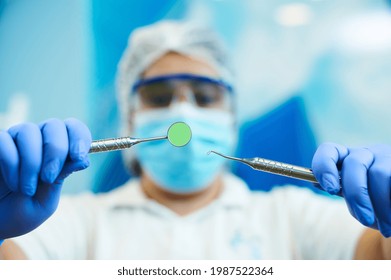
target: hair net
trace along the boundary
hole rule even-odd
[[[228,62],[228,58],[226,50],[220,38],[210,28],[187,21],[162,21],[157,23],[134,30],[129,38],[127,46],[119,63],[117,79],[117,95],[121,113],[123,133],[128,133],[128,124],[129,96],[133,85],[146,69],[158,59],[168,52],[172,51],[197,59],[207,62],[218,72],[221,78],[232,84],[232,72]]]

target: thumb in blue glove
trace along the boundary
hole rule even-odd
[[[382,234],[387,237],[391,236],[391,198],[390,194],[391,166],[391,147],[384,145],[380,145],[361,148],[348,148],[337,144],[329,143],[321,145],[317,150],[313,159],[312,168],[315,176],[324,190],[334,195],[342,185],[342,193],[351,214],[364,225],[372,228],[379,229]],[[341,183],[339,179],[341,173]]]

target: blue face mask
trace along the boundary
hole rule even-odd
[[[192,139],[185,147],[174,147],[167,141],[155,141],[142,143],[134,147],[135,151],[143,170],[151,177],[153,181],[166,190],[177,193],[188,193],[200,191],[208,186],[222,170],[224,165],[224,160],[220,157],[211,155],[207,156],[207,151],[214,150],[227,154],[232,153],[236,141],[236,137],[234,131],[234,119],[232,113],[223,110],[199,108],[184,102],[181,102],[168,108],[151,110],[143,112],[139,112],[135,114],[134,123],[134,135],[139,138],[162,136],[167,134],[167,130],[173,122],[182,121],[188,124],[192,131]]]

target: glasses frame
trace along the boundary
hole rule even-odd
[[[141,80],[136,81],[132,87],[132,95],[136,94],[138,89],[142,86],[152,84],[156,82],[159,82],[169,80],[180,80],[187,81],[189,80],[206,82],[219,85],[220,86],[224,87],[227,91],[228,93],[233,94],[233,87],[228,83],[221,79],[216,79],[211,77],[191,74],[187,74],[183,73],[181,74],[173,74],[157,76],[149,78],[139,79]]]

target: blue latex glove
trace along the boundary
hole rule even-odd
[[[6,131],[0,131],[0,240],[24,234],[36,228],[54,213],[58,205],[62,184],[65,178],[73,172],[84,169],[89,165],[88,153],[91,143],[91,136],[87,126],[75,119],[70,119],[63,121],[52,119],[38,125],[28,123],[17,125]]]
[[[350,213],[359,221],[364,225],[378,230],[386,237],[391,237],[391,147],[386,145],[378,145],[359,148],[348,148],[337,144],[329,143],[321,145],[317,150],[313,158],[312,167],[315,176],[323,189],[331,194],[336,194],[340,188],[339,175],[341,178],[342,194],[348,206]]]

